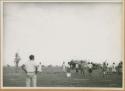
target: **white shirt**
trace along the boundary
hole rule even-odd
[[[80,67],[78,66],[80,65],[76,64],[76,68]]]
[[[106,66],[109,68],[112,66],[110,65]]]
[[[40,63],[38,66],[38,71],[41,72],[42,72],[42,65]]]
[[[26,62],[25,65],[25,69],[26,67],[27,72],[35,72],[36,69],[34,68],[37,66],[35,62],[36,61],[32,61],[30,60]]]
[[[92,64],[88,64],[88,67],[91,68],[92,68]]]

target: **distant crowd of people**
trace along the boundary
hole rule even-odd
[[[96,70],[101,70],[103,74],[104,78],[107,74],[113,74],[117,72],[117,73],[122,74],[122,62],[121,62],[117,65],[114,63],[111,64],[113,65],[110,65],[106,62],[105,62],[101,64],[93,63],[94,62],[89,62],[81,60],[72,60],[66,63],[67,62],[64,62],[62,64],[62,71],[66,74],[67,78],[71,78],[72,74],[71,71],[74,70],[75,70],[76,73],[81,73],[85,79],[88,76],[91,78],[92,74],[93,71]],[[37,74],[38,72],[42,72],[43,71],[42,67],[42,63],[40,61],[39,65],[37,65],[35,60],[35,56],[31,54],[29,57],[29,60],[21,66],[22,70],[26,73],[26,87],[32,87],[30,86],[36,87],[37,85]],[[18,72],[18,69],[19,63],[21,59],[18,53],[16,53],[14,62],[16,67],[16,72]],[[88,73],[89,75],[87,75]]]
[[[66,64],[65,63],[64,61],[62,66],[63,70],[63,71],[67,72],[67,77],[71,77],[71,70],[75,70],[78,74],[79,71],[86,79],[87,74],[89,74],[90,78],[92,73],[94,70],[101,70],[102,74],[103,72],[103,77],[106,77],[107,75],[116,74],[114,73],[122,74],[122,62],[123,61],[119,62],[120,63],[116,65],[114,62],[110,65],[106,62],[104,62],[101,64],[99,64],[91,62],[83,61],[76,60],[72,60]]]

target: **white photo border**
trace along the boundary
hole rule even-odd
[[[125,65],[125,60],[124,55],[125,57],[124,53],[125,49],[124,48],[124,27],[125,29],[124,24],[124,11],[125,13],[124,8],[125,3],[124,0],[113,0],[115,1],[111,0],[1,0],[0,3],[1,10],[0,8],[1,19],[0,17],[1,21],[0,20],[1,24],[1,28],[0,31],[1,29],[0,35],[1,33],[1,56],[0,54],[1,58],[1,60],[0,67],[1,65],[0,76],[1,74],[0,81],[1,81],[0,84],[1,89],[71,89],[78,90],[78,89],[82,90],[80,89],[85,90],[115,90],[113,91],[117,90],[121,90],[120,91],[125,89],[125,79],[124,75],[125,77],[125,71],[124,73],[125,68],[124,63]],[[91,3],[95,2],[110,3],[122,3],[123,7],[122,21],[123,19],[122,24],[123,31],[122,34],[123,32],[122,36],[123,46],[122,45],[123,50],[122,55],[123,53],[123,60],[122,58],[123,62],[123,71],[122,80],[123,78],[122,84],[122,88],[113,88],[107,87],[109,88],[103,87],[3,87],[3,56],[4,52],[3,47],[4,47],[3,42],[3,35],[4,27],[3,29],[4,22],[3,17],[4,17],[3,13],[4,9],[3,10],[4,3],[6,3],[7,2],[11,3],[15,2],[19,2],[17,3],[25,2],[23,3],[28,2],[75,2],[73,3],[78,2],[89,2],[89,3],[93,2]]]

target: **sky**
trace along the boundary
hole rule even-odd
[[[21,58],[20,65],[24,63],[29,60],[29,58],[28,60],[29,55],[34,54],[35,56],[35,60],[37,63],[42,62],[43,65],[61,65],[63,61],[67,62],[71,60],[71,59],[80,60],[82,59],[98,63],[103,63],[106,59],[108,63],[116,62],[117,63],[123,59],[122,54],[122,40],[121,42],[122,29],[121,24],[122,26],[122,10],[121,3],[84,3],[86,2],[80,3],[45,3],[41,2],[43,3],[4,3],[4,39],[4,49],[3,47],[4,53],[4,58],[3,63],[4,65],[8,64],[10,65],[14,65],[14,57],[16,52],[18,52]]]

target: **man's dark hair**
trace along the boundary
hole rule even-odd
[[[34,55],[30,55],[29,58],[30,60],[34,60]]]

